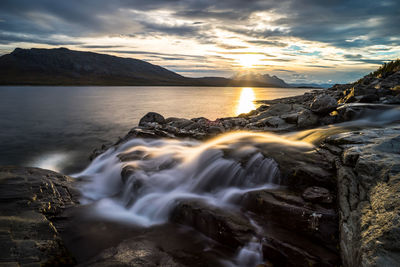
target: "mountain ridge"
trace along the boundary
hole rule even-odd
[[[76,85],[133,86],[137,85],[148,86],[246,86],[273,87],[291,87],[282,80],[275,76],[266,75],[271,79],[255,79],[251,80],[243,78],[204,77],[200,78],[192,78],[183,76],[160,66],[142,60],[131,58],[126,58],[86,51],[77,51],[61,47],[52,49],[34,48],[28,49],[16,48],[13,52],[4,55],[0,57],[0,85]],[[275,77],[278,82],[274,82]]]

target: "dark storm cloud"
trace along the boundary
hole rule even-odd
[[[209,36],[209,27],[216,27],[254,39],[248,42],[257,45],[266,45],[285,46],[279,42],[269,41],[270,37],[296,37],[306,40],[321,42],[344,48],[360,48],[375,45],[400,45],[399,37],[400,33],[400,0],[329,0],[325,1],[315,0],[284,0],[278,1],[244,0],[130,0],[111,1],[105,0],[73,0],[65,1],[43,0],[1,0],[0,5],[0,32],[16,35],[8,40],[24,41],[15,34],[27,34],[41,36],[30,40],[51,38],[53,34],[60,34],[72,37],[80,37],[101,36],[115,34],[130,34],[142,36],[158,34],[180,36],[197,39],[204,43],[208,38],[210,43],[214,42]],[[153,17],[142,15],[154,10],[167,10],[177,19],[193,20],[191,24],[178,25],[155,22]],[[260,11],[267,11],[280,16],[271,18],[270,23],[277,28],[260,30],[255,27],[250,19],[251,15]]]
[[[206,57],[204,56],[189,55],[181,54],[172,54],[153,52],[143,51],[123,50],[101,50],[97,52],[101,52],[109,53],[124,54],[130,54],[141,55],[145,55],[169,58],[179,57],[183,59],[194,59],[198,60],[202,59],[206,59]]]
[[[152,33],[161,33],[169,35],[188,36],[194,36],[198,34],[200,30],[201,27],[191,24],[193,25],[182,25],[178,26],[153,23],[143,21],[140,25],[144,26],[144,30],[141,34]]]
[[[182,11],[176,12],[175,15],[179,17],[189,18],[204,19],[214,19],[227,20],[225,19],[232,20],[243,20],[247,18],[248,18],[249,13],[244,13],[231,10],[229,11],[217,11],[195,10],[184,10]]]
[[[339,47],[361,47],[376,44],[398,44],[399,41],[395,42],[390,39],[394,36],[400,37],[400,16],[398,15],[400,8],[400,1],[394,0],[373,1],[357,0],[346,1],[342,0],[336,1],[301,0],[290,2],[288,9],[293,11],[290,15],[276,21],[277,25],[287,26],[290,28],[289,35],[300,37],[304,39],[329,43]],[[365,37],[360,39],[357,37]]]
[[[18,42],[27,42],[31,43],[44,44],[57,46],[64,45],[75,45],[82,44],[82,42],[61,40],[51,39],[47,37],[35,36],[30,36],[14,34],[1,33],[0,31],[0,44],[8,44]]]

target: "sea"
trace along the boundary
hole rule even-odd
[[[233,87],[183,87],[163,86],[151,87],[129,86],[125,87],[97,86],[0,86],[0,165],[10,165],[39,167],[61,172],[67,174],[81,171],[90,163],[89,156],[94,149],[99,147],[103,144],[113,143],[133,128],[146,113],[151,111],[160,113],[165,117],[173,117],[188,118],[205,117],[211,120],[224,117],[236,116],[258,107],[256,100],[266,100],[299,95],[314,89],[282,88]]]

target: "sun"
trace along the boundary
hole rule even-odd
[[[251,68],[255,66],[255,65],[259,65],[262,63],[261,60],[263,57],[262,55],[254,54],[244,54],[237,58],[239,64],[243,67],[247,68]]]

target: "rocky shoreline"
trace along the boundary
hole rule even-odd
[[[242,131],[279,133],[289,140],[295,139],[311,143],[315,147],[306,153],[301,153],[280,147],[260,147],[264,156],[275,160],[279,167],[282,183],[281,188],[247,192],[239,200],[241,212],[233,212],[216,208],[197,201],[181,201],[174,209],[170,218],[170,224],[188,226],[225,248],[218,250],[228,254],[246,245],[255,234],[260,237],[265,266],[400,266],[400,238],[399,234],[400,224],[400,113],[396,105],[400,103],[400,70],[395,68],[391,71],[372,73],[354,84],[338,85],[326,90],[316,90],[299,96],[260,102],[261,106],[247,114],[211,121],[205,118],[184,119],[180,118],[165,118],[159,114],[151,112],[145,115],[129,133],[111,146],[105,145],[92,153],[91,160],[110,149],[114,149],[135,138],[157,138],[209,140],[224,133]],[[135,241],[136,232],[121,241],[100,247],[90,255],[83,256],[72,247],[83,235],[78,233],[76,239],[67,238],[73,216],[70,210],[79,210],[78,194],[75,188],[79,182],[65,176],[48,171],[30,168],[2,167],[0,171],[1,182],[0,187],[2,202],[2,251],[0,263],[18,266],[25,264],[47,265],[78,264],[85,266],[158,266],[213,266],[216,255],[196,256],[188,251],[180,253],[159,241],[146,241],[147,234],[142,241]],[[134,169],[128,166],[121,171],[122,184],[126,181]],[[139,155],[123,154],[119,156],[120,162],[126,162]],[[146,257],[137,254],[138,246],[145,251]],[[252,221],[256,222],[262,229],[256,229]],[[373,119],[365,121],[366,116]]]

